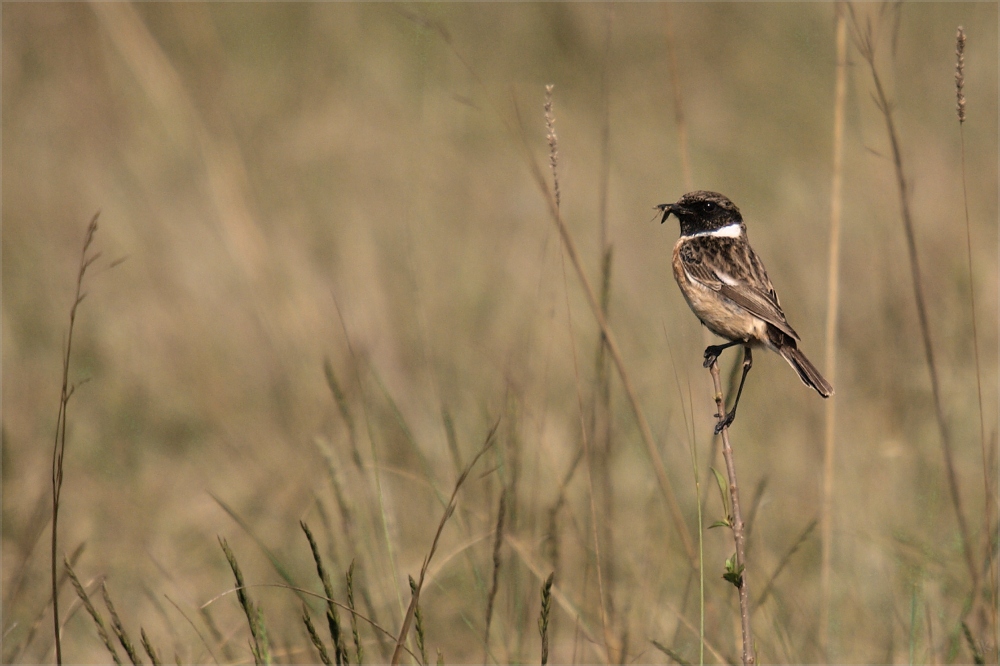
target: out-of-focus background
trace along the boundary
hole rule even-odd
[[[698,659],[699,582],[659,487],[618,374],[598,357],[598,329],[528,164],[533,158],[549,175],[543,108],[545,84],[553,84],[561,206],[593,285],[600,286],[602,246],[614,248],[607,299],[609,320],[695,546],[700,496],[707,525],[725,516],[709,467],[724,468],[711,432],[715,404],[701,355],[707,339],[675,287],[669,264],[677,221],[660,225],[652,208],[685,192],[669,52],[672,42],[695,188],[721,191],[737,202],[806,353],[824,368],[835,86],[835,6],[828,4],[252,4],[4,4],[3,30],[3,660],[27,663],[53,660],[48,568],[51,457],[69,312],[86,222],[101,213],[75,331],[59,544],[96,600],[102,578],[134,638],[142,626],[165,659],[196,663],[250,660],[246,621],[230,591],[234,583],[216,536],[227,538],[250,586],[285,582],[321,592],[299,519],[310,523],[345,603],[344,573],[353,559],[358,608],[395,633],[450,491],[498,418],[497,441],[465,482],[420,597],[429,660],[482,663],[500,492],[507,496],[487,659],[503,663],[539,659],[539,588],[551,570],[557,575],[549,635],[552,662],[667,661],[651,638],[689,661]],[[898,129],[955,471],[984,592],[974,599],[947,479],[917,316],[891,151],[867,66],[850,45],[845,112],[842,249],[831,542],[824,593],[820,532],[825,404],[775,355],[758,353],[732,434],[750,535],[749,574],[754,595],[756,643],[762,662],[948,662],[974,658],[960,622],[995,659],[995,531],[989,534],[997,432],[997,6],[992,3],[915,3],[854,9],[878,34],[877,60]],[[729,530],[704,531],[706,659],[740,659],[735,589],[721,577],[733,547]],[[317,661],[300,619],[302,601],[286,588],[252,586],[278,662]],[[60,594],[66,662],[107,662],[109,657],[69,584]],[[970,286],[954,78],[956,26],[967,27],[965,161],[972,254]],[[362,622],[366,662],[388,661],[384,639]],[[970,288],[974,286],[984,429],[981,436]],[[322,607],[309,600],[322,632]]]

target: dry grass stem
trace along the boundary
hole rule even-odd
[[[611,625],[615,624],[614,585],[616,577],[616,565],[613,524],[614,520],[615,497],[612,476],[613,461],[611,387],[609,362],[606,351],[606,342],[602,333],[598,338],[595,359],[596,380],[591,411],[591,430],[594,446],[604,520],[600,522],[601,539],[606,546],[603,550],[602,575],[606,579],[604,603]],[[608,215],[611,157],[611,136],[610,115],[611,83],[609,74],[611,62],[614,13],[614,5],[607,5],[601,86],[601,140],[598,194],[599,258],[601,267],[600,304],[605,319],[609,320],[613,250],[610,235]]]
[[[962,633],[973,656],[973,663],[978,664],[985,664],[985,658],[981,648],[973,636],[971,631],[966,622],[962,621],[961,625]]]
[[[832,385],[837,383],[837,336],[839,315],[840,266],[844,125],[847,81],[847,18],[842,4],[836,5],[836,78],[834,96],[833,153],[831,185],[826,327],[825,336],[825,376]],[[831,600],[834,509],[834,486],[836,455],[836,396],[832,396],[824,405],[825,412],[823,474],[821,517],[821,561],[819,645],[823,660],[827,659]]]
[[[754,611],[764,604],[769,596],[777,578],[794,555],[803,544],[818,524],[819,520],[814,518],[807,525],[794,543],[780,560],[774,571],[764,585],[762,590],[754,605]]]
[[[690,631],[693,636],[699,636],[699,628],[693,624],[685,616],[682,611],[668,604],[664,606],[678,617],[679,625]],[[720,650],[714,643],[705,638],[701,642],[717,662],[721,664],[734,664],[733,660],[723,655]]]
[[[600,138],[601,142],[598,183],[598,217],[602,255],[606,255],[610,244],[609,235],[608,212],[608,204],[610,184],[610,136],[611,132],[610,111],[610,71],[614,15],[614,4],[609,4],[607,8],[602,70],[601,77],[601,133]]]
[[[141,642],[146,653],[150,658],[153,666],[159,666],[162,664],[162,660],[152,644],[143,628],[140,627]]]
[[[419,603],[415,605],[414,618],[416,640],[420,658],[420,664],[427,664],[425,645],[425,637],[422,612]],[[408,580],[411,591],[411,594],[416,594],[417,584],[412,576],[408,576]]]
[[[729,429],[727,425],[721,432],[723,456],[726,464],[729,483],[728,487],[731,504],[731,526],[736,547],[735,564],[727,574],[727,578],[738,587],[743,644],[742,663],[746,666],[756,663],[751,625],[751,613],[745,554],[744,525],[740,507],[738,487],[733,453],[729,439]],[[721,381],[717,360],[713,360],[710,370],[714,385],[718,421],[723,424],[726,416],[724,396],[722,392]]]
[[[977,403],[983,466],[984,498],[983,533],[983,547],[985,570],[989,572],[989,589],[992,602],[988,604],[990,610],[993,644],[997,644],[1000,631],[997,620],[996,592],[997,588],[996,570],[993,564],[993,550],[990,541],[995,522],[993,516],[995,504],[994,492],[991,486],[991,477],[984,416],[982,385],[982,367],[979,350],[978,320],[976,311],[975,278],[972,253],[971,230],[967,185],[964,123],[966,119],[966,101],[964,93],[964,63],[966,36],[963,27],[959,26],[956,33],[956,109],[959,122],[961,157],[961,171],[963,195],[963,207],[966,237],[967,265],[974,358],[976,371]],[[975,606],[982,593],[982,587],[977,587],[971,607]]]
[[[537,184],[548,204],[551,219],[556,227],[582,287],[592,312],[605,339],[608,349],[636,418],[642,438],[675,527],[682,541],[691,568],[697,568],[697,558],[693,541],[671,484],[648,422],[640,405],[637,394],[626,367],[616,339],[601,309],[600,304],[583,267],[582,260],[560,210],[556,199],[539,167],[529,154],[526,159]]]
[[[345,394],[336,377],[333,366],[329,358],[324,358],[324,375],[339,412],[348,430],[352,461],[359,472],[363,471],[363,464],[360,454],[357,439],[356,425]]]
[[[235,589],[239,603],[247,619],[251,635],[251,641],[250,648],[256,664],[271,664],[271,658],[268,641],[260,610],[255,606],[250,597],[245,584],[242,572],[232,551],[224,538],[220,537],[218,539],[234,576],[236,584]]]
[[[365,385],[362,381],[360,370],[360,359],[352,342],[343,313],[335,293],[331,290],[331,296],[352,361],[355,379],[361,399],[361,405],[370,447],[377,502],[371,508],[375,521],[379,525],[388,557],[392,580],[398,580],[398,570],[395,549],[390,533],[388,508],[382,485],[381,471],[382,466],[378,452],[377,442],[366,395]],[[399,586],[393,585],[398,605],[402,613],[403,604]],[[378,635],[380,648],[384,648],[382,637]],[[369,610],[374,618],[374,607],[369,604]],[[368,601],[366,593],[364,600]]]
[[[907,181],[904,171],[901,146],[893,117],[893,107],[884,88],[876,62],[876,32],[870,22],[860,25],[852,5],[848,4],[853,42],[867,65],[875,88],[874,100],[885,121],[888,138],[891,146],[901,210],[901,214],[909,259],[911,277],[924,351],[929,373],[935,414],[940,436],[948,486],[957,521],[965,558],[974,590],[978,587],[979,571],[974,561],[969,530],[962,504],[961,493],[954,461],[952,444],[945,417],[939,378],[931,337],[928,312],[924,292]]]
[[[588,463],[587,474],[591,532],[594,548],[599,598],[606,660],[611,664],[615,641],[610,629],[605,590],[602,553],[599,524],[595,501],[594,471],[596,466],[590,439],[585,422],[585,411],[583,401],[576,344],[573,334],[572,309],[570,304],[564,257],[560,255],[561,261],[565,303],[567,318],[567,328],[572,356],[582,447]],[[545,116],[549,139],[550,158],[555,186],[558,190],[557,170],[558,160],[557,144],[552,113],[552,86],[548,85],[546,91]]]
[[[495,442],[494,437],[500,422],[499,418],[488,432],[484,445],[460,474],[457,480],[446,508],[440,521],[428,552],[422,565],[419,578],[403,620],[402,626],[396,640],[396,644],[390,664],[398,664],[403,652],[406,639],[411,625],[422,588],[429,565],[437,548],[438,542],[445,525],[455,509],[457,502],[457,495],[462,485],[477,462]]]
[[[575,630],[586,643],[595,646],[601,646],[596,633],[584,617],[581,606],[570,599],[560,586],[552,586],[552,597],[575,622]],[[536,579],[540,583],[546,579],[545,569],[533,556],[534,550],[526,544],[508,533],[505,540],[511,548],[512,552],[518,556],[522,562]],[[598,651],[599,656],[605,657],[605,653]]]
[[[98,635],[110,654],[115,664],[121,665],[121,660],[107,630],[107,627],[101,615],[94,606],[85,589],[79,580],[69,561],[70,560],[64,559],[63,564],[66,572],[78,597],[93,620],[97,628]]]
[[[220,662],[216,656],[209,642],[193,620],[175,601],[165,594],[164,597],[171,606],[181,615],[198,637],[204,647],[214,663],[219,664]],[[210,632],[217,645],[223,644],[223,640],[209,614],[203,609],[201,612],[203,618],[207,618],[206,623],[209,627]],[[232,661],[235,657],[230,654],[227,645],[223,645],[222,648],[228,661]]]
[[[324,566],[317,544],[310,529],[305,521],[300,521],[300,526],[307,538],[317,571],[319,577],[322,583],[327,601],[326,615],[333,645],[336,653],[336,662],[338,666],[349,663],[345,642],[337,608],[334,604],[334,594],[330,577]]]
[[[504,488],[500,496],[492,555],[492,580],[487,599],[485,626],[483,663],[486,663],[489,651],[489,636],[495,600],[499,585],[499,573],[501,564],[500,551],[503,540],[507,495],[507,488]]]
[[[689,571],[686,579],[684,591],[681,597],[682,601],[681,613],[685,610],[689,588],[696,574],[698,578],[699,621],[699,664],[704,664],[705,634],[705,581],[704,558],[704,508],[701,491],[698,449],[690,381],[688,383],[688,406],[686,410],[683,391],[668,333],[664,324],[664,338],[668,351],[670,363],[684,422],[684,428],[688,443],[691,460],[695,493],[698,542],[698,564],[697,571]],[[674,631],[673,643],[676,643],[681,627],[679,620]],[[688,419],[688,409],[692,410]],[[749,533],[746,538],[749,542]]]
[[[26,581],[26,576],[35,560],[31,556],[49,525],[51,491],[39,493],[33,508],[30,512],[27,524],[32,526],[31,531],[24,541],[26,545],[20,554],[20,559],[16,565],[12,564],[13,558],[8,559],[6,567],[11,572],[9,581],[4,585],[3,596],[0,602],[0,607],[11,608],[18,599]],[[4,653],[2,657],[8,657],[11,653]],[[10,659],[4,658],[5,663],[10,663]],[[11,647],[9,642],[5,647]]]
[[[104,602],[110,614],[112,629],[129,658],[132,664],[137,666],[142,663],[134,646],[117,613],[107,589],[106,584],[103,580],[101,586],[101,591]]]
[[[667,647],[655,639],[651,640],[652,645],[662,652],[673,661],[682,666],[690,666],[690,662],[686,660],[676,651]]]
[[[447,407],[442,405],[441,410],[441,417],[445,431],[448,448],[455,470],[456,474],[460,473],[462,468],[461,459],[461,455],[458,446],[458,442],[453,420],[450,412]]]
[[[753,535],[757,523],[756,520],[757,512],[761,505],[763,496],[767,489],[769,481],[769,477],[765,474],[758,482],[751,497],[750,506],[747,514],[745,530],[746,552],[748,558],[752,550],[754,542]]]
[[[583,453],[587,461],[588,503],[590,514],[590,530],[594,550],[600,612],[604,638],[605,656],[607,663],[613,663],[612,654],[618,647],[611,631],[604,578],[604,559],[602,555],[599,521],[596,505],[594,478],[596,464],[588,432],[585,425],[583,400],[580,388],[581,383],[576,352],[576,345],[570,333],[578,408]],[[568,320],[570,313],[570,305],[568,301],[568,285],[564,290]],[[572,331],[571,319],[568,323],[568,329]],[[566,279],[565,270],[563,274],[565,284]]]
[[[929,663],[933,666],[937,666],[938,663],[936,647],[934,641],[931,610],[930,609],[930,603],[925,599],[925,620],[927,632],[927,641],[929,657]]]
[[[96,213],[87,226],[77,275],[74,301],[70,309],[68,326],[63,354],[61,391],[55,431],[52,461],[52,503],[50,567],[51,571],[51,597],[53,608],[54,636],[57,665],[62,663],[62,655],[58,591],[58,520],[64,471],[64,459],[66,443],[67,413],[68,403],[78,385],[69,383],[69,371],[74,328],[78,308],[87,294],[83,290],[83,280],[88,269],[99,257],[101,253],[88,254],[96,232],[99,213]]]
[[[354,591],[354,581],[355,561],[352,560],[346,575],[346,582],[348,605],[350,611],[352,634],[353,640],[355,647],[356,663],[360,666],[363,664],[363,659],[364,653],[358,630],[357,618],[357,614],[355,610]]]
[[[554,572],[551,572],[542,585],[541,590],[541,606],[538,624],[541,640],[541,656],[540,661],[543,666],[547,665],[549,654],[549,623],[551,607],[551,591],[554,579]]]
[[[308,606],[303,602],[302,609],[302,617],[311,641],[318,652],[322,663],[328,666],[332,663],[325,646],[320,638],[310,615]]]

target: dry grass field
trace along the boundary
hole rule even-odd
[[[316,664],[321,658],[302,621],[304,602],[333,659],[323,600],[323,588],[300,521],[310,525],[337,601],[348,605],[347,568],[357,611],[396,636],[457,479],[497,426],[489,447],[464,480],[426,573],[407,647],[430,663],[539,663],[541,584],[555,572],[546,631],[550,663],[699,663],[739,662],[741,633],[736,589],[721,577],[734,548],[722,501],[711,467],[723,472],[710,376],[700,363],[707,337],[674,283],[668,258],[679,231],[674,217],[661,226],[653,208],[692,189],[719,190],[738,204],[805,351],[822,370],[826,362],[837,63],[835,6],[822,3],[561,4],[5,3],[2,8],[2,585],[3,663],[52,663],[55,657],[50,572],[53,446],[70,312],[87,222],[100,211],[74,330],[58,538],[63,661],[106,664],[112,659],[63,570],[64,554],[107,622],[102,580],[132,640],[143,630],[165,663],[251,663],[253,639],[219,538],[230,545],[267,635],[263,661]],[[856,26],[877,36],[874,58],[899,141],[948,450],[943,445],[918,312],[893,153],[869,68],[848,30],[843,145],[835,412],[828,439],[828,406],[773,353],[758,353],[731,433],[748,533],[747,567],[755,644],[760,663],[997,663],[998,214],[998,9],[994,2],[854,6]],[[552,182],[543,104],[552,83],[561,210],[589,281],[603,299],[625,372],[652,436],[650,449],[532,168]],[[366,663],[389,663],[395,641],[361,619],[356,630]],[[966,26],[964,144],[955,110],[955,33]],[[658,458],[677,503],[679,525],[654,468]],[[358,662],[347,611],[340,609],[351,664]],[[741,356],[730,350],[721,359],[725,379]]]

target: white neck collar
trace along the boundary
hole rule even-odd
[[[743,233],[742,225],[738,223],[734,223],[714,230],[700,232],[687,236],[687,238],[702,237],[708,236],[715,237],[736,238],[740,237]]]

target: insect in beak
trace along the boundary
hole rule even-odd
[[[665,223],[667,219],[671,213],[677,214],[675,204],[666,203],[655,206],[657,207],[654,208],[662,212],[661,224]]]

